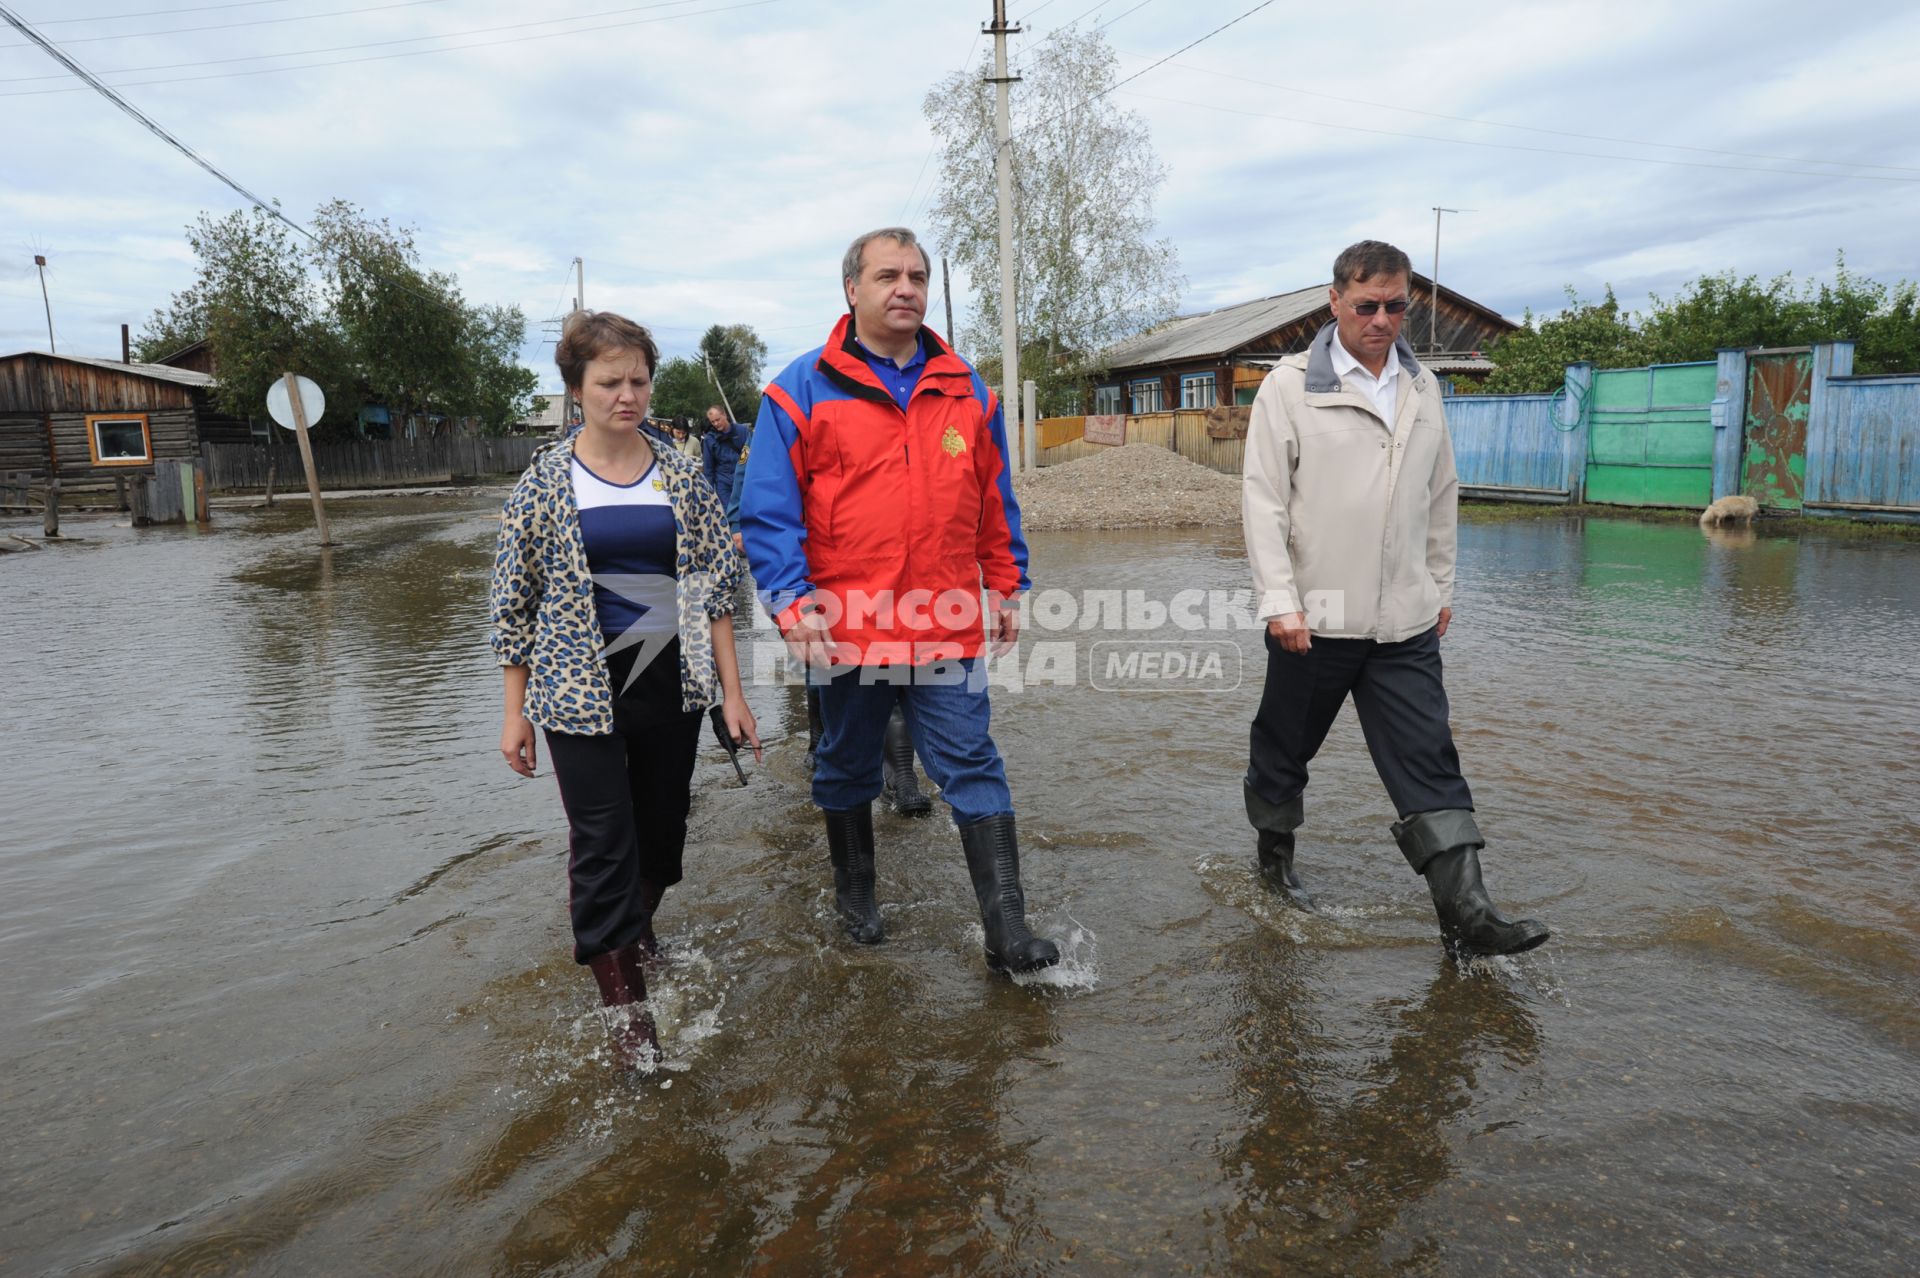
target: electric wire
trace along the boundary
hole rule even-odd
[[[1125,96],[1255,118],[1270,119],[1301,125],[1381,136],[1472,147],[1581,158],[1611,160],[1667,166],[1816,178],[1829,181],[1862,180],[1907,184],[1920,183],[1920,177],[1904,177],[1882,174],[1821,172],[1747,165],[1716,164],[1707,162],[1573,150],[1430,135],[1330,122],[1129,91]]]
[[[121,82],[117,87],[126,88],[246,77],[478,49],[689,19],[786,2],[789,0],[744,0],[740,2],[695,11],[557,31],[533,33],[440,48],[408,50],[276,67]],[[0,97],[35,96],[81,91],[75,87],[1,91]],[[449,39],[479,32],[467,32],[448,35],[416,37],[410,40],[380,42],[360,47],[369,47],[431,39]],[[666,0],[662,3],[609,12],[630,12],[693,2],[697,0]],[[512,30],[541,22],[485,29],[489,31]],[[303,54],[261,56],[308,56]],[[581,20],[576,18],[543,22]]]
[[[113,21],[155,16],[171,16],[179,14],[245,8],[257,8],[265,5],[291,3],[295,0],[229,0],[228,3],[167,8],[123,13],[46,19],[38,20],[35,25],[39,27],[68,24]]]
[[[1860,161],[1846,161],[1755,153],[1607,135],[1592,135],[1571,131],[1434,112],[1414,107],[1340,96],[1199,66],[1177,62],[1170,65],[1198,74],[1271,88],[1298,95],[1344,104],[1398,112],[1452,122],[1614,144],[1653,147],[1738,158],[1769,160],[1784,163],[1819,164],[1920,173],[1920,168]],[[1127,53],[1128,57],[1144,58],[1150,55]]]
[[[315,14],[296,15],[193,27],[172,28],[156,31],[134,32],[106,35],[73,37],[63,40],[64,45],[144,38],[201,32],[236,30],[247,27],[314,20],[446,3],[450,0],[393,0],[387,3]],[[0,49],[29,47],[24,41],[0,45]]]

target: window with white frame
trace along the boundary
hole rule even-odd
[[[1159,378],[1134,380],[1130,385],[1131,401],[1130,412],[1134,414],[1153,413],[1163,411],[1163,385]]]
[[[100,414],[87,416],[88,441],[93,465],[144,465],[153,460],[149,420],[147,414]]]
[[[1122,413],[1121,387],[1116,384],[1099,386],[1094,389],[1093,415],[1114,415]]]
[[[1183,375],[1181,379],[1181,407],[1185,409],[1210,408],[1218,404],[1215,373],[1210,373]]]

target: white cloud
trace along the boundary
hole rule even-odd
[[[1454,12],[1397,0],[1343,22],[1338,8],[1273,6],[1128,86],[1119,102],[1145,119],[1174,177],[1160,197],[1161,232],[1178,244],[1194,310],[1324,280],[1333,252],[1361,234],[1392,238],[1427,262],[1434,203],[1474,210],[1446,220],[1442,279],[1506,313],[1557,307],[1567,283],[1591,297],[1610,282],[1629,305],[1709,270],[1822,275],[1842,247],[1853,267],[1886,277],[1920,277],[1913,236],[1920,185],[1800,177],[1583,157],[1578,151],[1766,168],[1767,162],[1432,119],[1407,109],[1614,138],[1915,167],[1920,150],[1910,127],[1920,90],[1907,65],[1920,23],[1904,4],[1859,4],[1820,20],[1789,4],[1489,4]],[[682,354],[712,322],[753,322],[779,359],[818,344],[840,308],[834,274],[847,238],[925,204],[931,172],[915,191],[931,141],[919,109],[927,87],[979,50],[984,4],[962,0],[882,8],[790,2],[719,12],[729,0],[700,0],[664,13],[699,15],[538,40],[539,27],[458,52],[130,88],[129,97],[244,183],[301,218],[332,197],[415,226],[425,261],[457,272],[470,299],[520,304],[534,331],[565,297],[568,260],[585,258],[589,303],[629,310]],[[138,322],[193,277],[180,230],[203,208],[222,214],[240,199],[90,92],[0,98],[15,125],[0,175],[0,346],[41,345],[46,332],[30,255],[45,252],[62,347],[117,353],[119,322]],[[615,0],[561,0],[535,10],[507,0],[475,0],[280,24],[73,45],[92,67],[135,67],[388,41],[624,7]],[[1130,74],[1245,9],[1244,0],[1197,0],[1127,13],[1108,30]],[[54,39],[226,21],[212,13],[49,26]],[[57,70],[37,49],[0,47],[0,81]],[[1016,49],[1089,4],[1051,5]],[[527,361],[551,381],[550,350],[529,343]],[[61,85],[60,81],[0,82],[0,93]],[[368,58],[413,45],[314,55]],[[1132,7],[1113,3],[1087,21],[1106,21]],[[339,7],[295,0],[280,12]],[[47,0],[29,18],[66,16]]]

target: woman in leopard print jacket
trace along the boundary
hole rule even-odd
[[[665,890],[680,880],[692,773],[703,709],[718,701],[728,733],[759,751],[756,723],[741,691],[731,616],[742,569],[718,498],[692,461],[644,424],[659,352],[647,329],[612,313],[577,312],[568,321],[555,354],[561,373],[582,407],[583,426],[536,454],[505,505],[490,593],[492,645],[505,677],[505,720],[500,747],[508,766],[525,777],[535,773],[537,728],[544,731],[570,825],[569,904],[577,961],[591,968],[607,1006],[617,1051],[627,1065],[658,1059],[658,1034],[647,1008],[643,965],[662,959],[652,922]]]

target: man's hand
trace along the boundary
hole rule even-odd
[[[1003,600],[997,593],[989,592],[990,618],[990,650],[993,656],[999,656],[1011,650],[1017,643],[1019,627],[1019,613],[1017,603],[1011,600]]]
[[[810,667],[821,669],[830,668],[834,643],[824,614],[818,611],[804,613],[786,633],[785,640],[788,651],[797,660]]]
[[[1436,638],[1444,638],[1449,628],[1452,612],[1450,607],[1443,607],[1439,613],[1436,629]]]
[[[1267,621],[1267,632],[1276,639],[1285,651],[1296,654],[1305,654],[1311,648],[1311,638],[1303,612],[1274,616]]]

